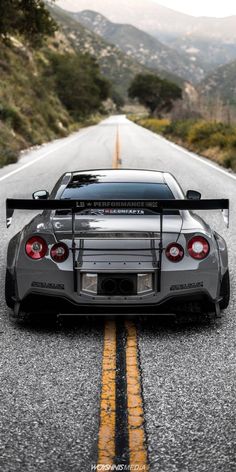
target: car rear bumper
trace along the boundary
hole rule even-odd
[[[211,299],[209,295],[203,292],[195,292],[191,294],[170,296],[158,303],[141,305],[138,306],[129,304],[125,305],[111,304],[113,305],[77,304],[68,298],[61,296],[42,295],[37,293],[31,293],[23,299],[18,307],[20,311],[38,314],[44,314],[81,315],[103,316],[116,315],[122,316],[133,315],[144,315],[167,314],[177,314],[182,312],[195,313],[201,313],[214,312],[216,304],[220,301]]]

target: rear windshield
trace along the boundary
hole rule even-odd
[[[61,197],[63,199],[92,199],[90,200],[102,199],[106,200],[113,199],[134,199],[132,200],[141,199],[148,199],[152,200],[159,199],[175,199],[170,189],[166,184],[158,183],[131,183],[127,182],[123,183],[119,182],[93,183],[81,183],[77,181],[72,181],[64,191]]]

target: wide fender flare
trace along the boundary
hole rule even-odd
[[[22,232],[21,231],[15,235],[10,241],[8,245],[7,256],[7,269],[11,272],[13,273],[15,268],[18,251],[21,239],[21,234]]]
[[[219,260],[221,272],[221,278],[223,278],[223,275],[227,272],[228,268],[228,254],[227,245],[223,237],[220,235],[215,231],[214,232],[214,236],[216,243],[218,251],[219,256]]]

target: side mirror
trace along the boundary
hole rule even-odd
[[[32,195],[33,199],[36,200],[47,200],[49,196],[49,192],[45,190],[41,190],[34,192]]]
[[[189,200],[200,200],[201,198],[201,193],[200,193],[197,191],[192,190],[188,190],[186,194],[186,198]]]

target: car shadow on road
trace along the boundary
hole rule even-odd
[[[158,316],[153,315],[151,316],[138,315],[122,316],[96,316],[92,315],[86,316],[62,316],[54,317],[45,315],[41,316],[32,316],[28,319],[22,322],[11,320],[15,329],[31,332],[37,332],[38,334],[51,333],[58,333],[67,335],[84,333],[85,334],[95,330],[99,335],[103,335],[105,320],[114,320],[118,323],[128,319],[133,321],[136,325],[139,332],[152,333],[158,335],[165,333],[175,333],[190,334],[202,332],[213,332],[221,327],[222,323],[222,318],[214,318],[204,315],[180,315],[177,317],[172,315]]]
[[[100,317],[70,316],[58,317],[47,316],[45,315],[43,316],[32,316],[24,321],[20,320],[11,319],[10,323],[13,329],[20,331],[41,335],[50,334],[54,335],[58,334],[62,334],[70,336],[83,333],[83,335],[96,332],[98,336],[103,335],[104,327],[104,319]]]
[[[138,330],[148,335],[151,334],[156,334],[156,335],[172,333],[173,334],[198,334],[201,332],[207,333],[211,333],[219,329],[222,325],[222,318],[217,318],[212,316],[202,315],[183,315],[176,316],[161,316],[139,317],[137,322]]]

